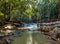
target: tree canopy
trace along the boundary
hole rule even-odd
[[[30,21],[28,22],[33,21],[31,22],[35,21],[38,21],[46,19],[48,20],[53,19],[60,18],[60,3],[59,5],[60,1],[58,0],[0,0],[0,22],[3,21],[7,20],[5,21],[9,20],[10,22],[10,20],[15,21],[25,21],[27,22]]]

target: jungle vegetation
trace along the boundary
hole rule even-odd
[[[60,18],[60,0],[0,0],[0,22],[7,21],[16,21],[29,22],[39,21],[43,20],[47,20],[56,19]]]

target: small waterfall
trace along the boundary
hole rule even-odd
[[[29,36],[27,42],[27,44],[32,44],[32,35],[29,31]]]

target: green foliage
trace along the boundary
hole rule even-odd
[[[54,19],[58,17],[58,14],[60,14],[60,3],[59,5],[60,1],[58,0],[38,0],[40,1],[36,0],[3,0],[5,1],[1,0],[0,1],[0,18],[2,18],[5,20],[9,19],[12,20],[16,20],[27,21],[40,20],[45,19],[45,16],[48,16],[48,19]],[[3,20],[1,19],[0,19],[1,21]],[[1,17],[1,16],[2,16],[3,17]],[[55,16],[55,17],[54,18],[54,16]]]

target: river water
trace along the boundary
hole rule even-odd
[[[33,32],[27,31],[27,32],[23,32],[22,36],[20,37],[15,37],[12,43],[13,44],[57,44],[52,40],[51,40],[46,37],[44,37],[46,36],[38,32],[35,32],[31,31]]]
[[[47,38],[49,37],[44,36],[46,35],[40,34],[42,33],[36,30],[34,31],[33,29],[32,31],[31,27],[37,27],[37,25],[35,24],[31,24],[33,25],[29,24],[31,25],[27,24],[23,26],[30,28],[30,29],[31,29],[31,30],[23,32],[22,31],[22,35],[19,37],[14,37],[13,42],[12,40],[12,44],[58,44],[56,42],[50,39]]]

